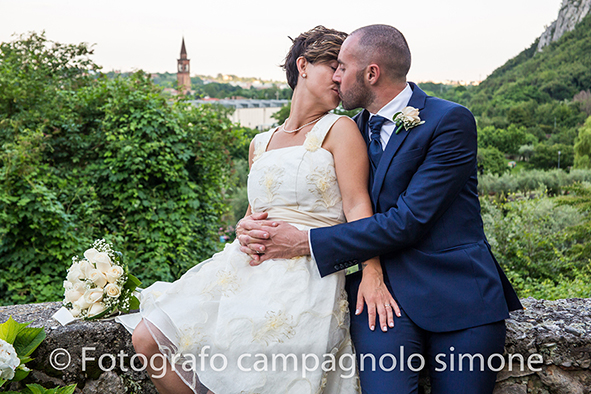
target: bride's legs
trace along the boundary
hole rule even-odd
[[[180,378],[172,369],[169,362],[161,354],[155,341],[145,324],[143,319],[133,332],[132,339],[133,345],[137,353],[145,356],[148,361],[146,366],[146,371],[160,394],[193,394],[193,392]],[[151,376],[161,376],[163,370],[165,373],[162,377],[154,378]],[[203,391],[202,394],[214,394],[209,391]]]

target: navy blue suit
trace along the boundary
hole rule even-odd
[[[369,189],[375,213],[372,217],[331,227],[313,229],[310,234],[311,246],[321,275],[325,276],[379,255],[386,279],[405,315],[420,329],[434,333],[446,333],[502,321],[507,318],[510,310],[522,309],[518,297],[492,254],[484,233],[477,191],[477,135],[474,117],[468,109],[455,103],[428,96],[414,84],[410,83],[413,93],[408,105],[419,109],[424,124],[392,135],[377,168],[371,172]],[[365,109],[355,119],[367,143],[367,125],[369,114]],[[357,287],[361,274],[350,275],[350,303],[355,304]]]

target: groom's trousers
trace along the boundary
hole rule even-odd
[[[379,321],[374,332],[369,329],[366,305],[362,314],[354,316],[356,297],[361,275],[355,273],[347,280],[347,290],[350,296],[351,318],[351,334],[355,346],[362,390],[363,394],[405,394],[418,393],[419,374],[423,370],[427,371],[430,378],[432,394],[491,394],[493,390],[504,350],[506,329],[504,321],[450,332],[432,332],[424,330],[417,326],[404,311],[403,305],[399,305],[402,313],[401,317],[394,317],[395,327],[390,329],[385,333],[381,331]]]

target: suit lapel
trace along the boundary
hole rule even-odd
[[[382,157],[374,175],[371,191],[372,200],[377,208],[379,194],[382,188],[389,166],[408,134],[415,131],[412,129],[407,131],[403,127],[398,134],[392,134]],[[412,95],[408,105],[419,109],[419,111],[423,109],[425,105],[426,95],[416,84],[409,82],[410,85],[413,91],[413,95]]]

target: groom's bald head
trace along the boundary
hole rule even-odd
[[[394,27],[386,25],[370,25],[358,29],[351,33],[350,39],[356,38],[356,48],[359,61],[366,63],[359,66],[364,67],[372,63],[378,64],[381,70],[392,80],[398,82],[405,81],[411,64],[411,56],[409,47],[402,33]]]

